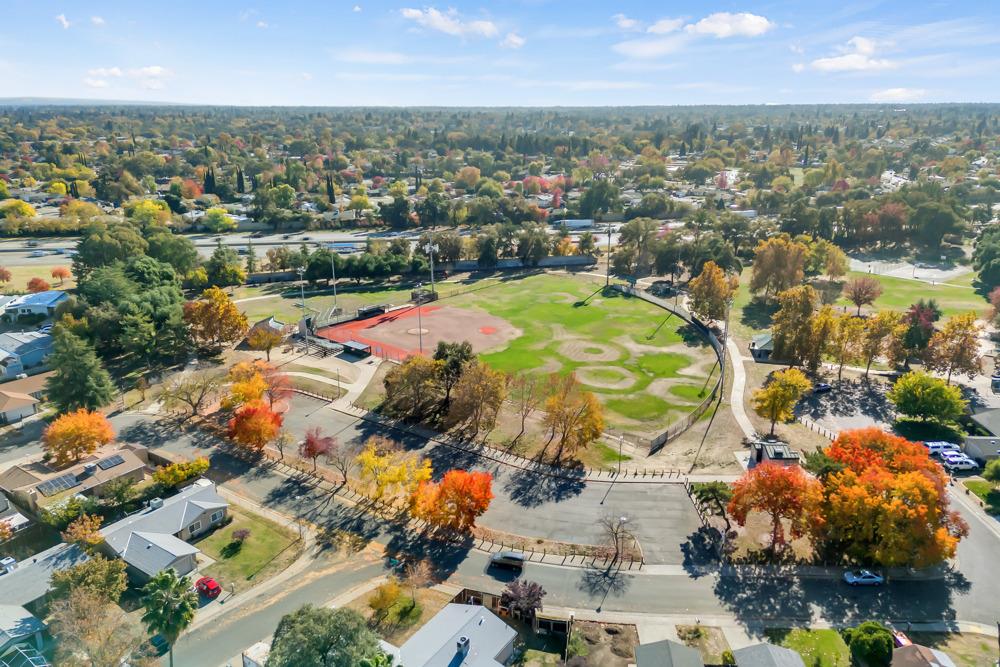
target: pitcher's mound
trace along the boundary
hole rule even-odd
[[[429,333],[429,330],[425,328],[411,328],[406,331],[407,334],[412,335],[425,335]]]

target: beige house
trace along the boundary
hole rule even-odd
[[[60,470],[49,467],[43,460],[12,466],[0,474],[0,490],[17,502],[37,513],[40,508],[60,501],[72,495],[80,494],[101,497],[108,483],[125,478],[140,482],[144,477],[148,462],[147,449],[142,445],[127,444],[103,448],[71,467]]]

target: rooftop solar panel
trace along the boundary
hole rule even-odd
[[[98,467],[104,470],[106,470],[121,464],[124,463],[124,459],[122,455],[116,453],[115,455],[101,460],[97,462]]]

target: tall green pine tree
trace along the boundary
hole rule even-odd
[[[241,194],[245,194],[245,187],[244,174],[241,168],[237,167],[236,180],[237,192]]]
[[[48,362],[56,371],[47,382],[46,389],[49,400],[55,405],[60,413],[70,412],[80,408],[95,410],[108,404],[112,401],[115,391],[110,376],[97,356],[93,347],[61,325],[54,328],[54,351]]]

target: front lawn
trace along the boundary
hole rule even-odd
[[[288,567],[301,554],[301,544],[296,533],[265,518],[242,508],[231,505],[229,511],[232,521],[227,525],[221,527],[197,543],[198,548],[215,562],[205,568],[201,573],[216,579],[227,591],[233,586],[236,592],[252,587],[258,580],[262,581]],[[248,530],[249,534],[242,543],[233,538],[234,531]]]
[[[850,667],[851,661],[849,649],[840,635],[836,630],[828,629],[813,630],[797,628],[798,629],[774,629],[766,631],[766,636],[771,643],[778,644],[798,652],[807,666],[814,667]]]
[[[1000,514],[1000,491],[992,483],[982,480],[967,480],[963,484],[981,500],[986,504],[986,511],[991,514]]]
[[[997,642],[995,638],[984,635],[969,633],[945,633],[911,632],[907,635],[913,642],[940,650],[947,654],[960,667],[989,667],[995,664],[997,653]]]

